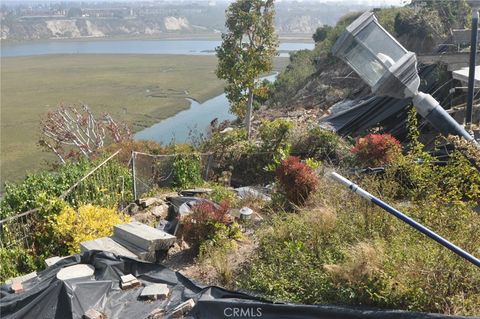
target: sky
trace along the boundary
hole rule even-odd
[[[393,5],[404,5],[410,2],[412,0],[277,0],[277,2],[289,2],[293,1],[302,2],[310,2],[314,1],[319,2],[356,3],[361,3],[373,5],[384,5],[388,6]],[[112,2],[116,1],[121,2],[151,1],[160,2],[165,2],[161,0],[16,0],[10,1],[6,0],[5,2],[13,2],[20,3],[24,2],[28,3],[37,2],[54,2],[89,1],[103,2],[104,1]],[[206,2],[210,0],[191,0],[188,2]],[[188,1],[182,0],[182,2],[187,2]],[[173,0],[165,0],[171,2]],[[223,0],[218,0],[216,1],[220,2]],[[225,0],[230,2],[233,0]]]

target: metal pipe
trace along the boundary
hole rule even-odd
[[[372,195],[344,177],[334,172],[328,176],[351,189],[350,190],[375,204],[409,225],[440,244],[471,263],[480,268],[480,260],[474,256],[460,248],[434,232],[391,206]]]
[[[468,88],[467,98],[466,117],[465,122],[468,129],[472,121],[473,107],[473,103],[475,92],[475,75],[476,61],[477,43],[478,23],[479,15],[478,8],[474,7],[472,10],[472,25],[471,34],[470,57],[469,71]]]
[[[443,134],[447,136],[450,134],[459,136],[464,138],[469,141],[476,143],[473,137],[442,108],[437,100],[436,100],[430,95],[422,92],[418,92],[413,98],[413,103],[419,114],[424,118]]]

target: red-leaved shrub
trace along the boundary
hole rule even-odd
[[[217,206],[211,202],[203,201],[193,206],[191,214],[185,217],[185,220],[182,222],[183,226],[181,234],[186,242],[194,249],[198,249],[202,242],[213,237],[216,231],[216,225],[219,224],[228,225],[232,223],[231,217],[227,214],[229,207],[227,203],[223,202]]]
[[[290,156],[281,162],[275,172],[277,178],[288,200],[297,205],[303,205],[306,201],[311,193],[315,191],[318,185],[318,177],[312,168],[300,161],[300,157]]]
[[[357,140],[355,145],[352,149],[352,151],[355,155],[357,159],[362,165],[373,166],[379,166],[390,163],[395,157],[397,155],[401,153],[401,145],[399,141],[390,134],[369,134],[364,137]]]

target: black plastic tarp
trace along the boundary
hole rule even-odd
[[[40,319],[47,318],[58,319],[81,318],[88,309],[92,308],[103,313],[108,319],[119,318],[145,319],[154,309],[164,309],[167,319],[171,310],[182,302],[191,298],[197,303],[185,318],[256,318],[275,319],[279,318],[292,319],[321,318],[327,319],[341,318],[345,319],[362,318],[380,319],[399,318],[409,319],[418,318],[430,319],[439,318],[463,318],[432,314],[390,310],[371,309],[325,305],[306,305],[273,303],[245,293],[230,291],[214,286],[203,286],[193,282],[178,272],[173,271],[161,265],[144,262],[124,257],[120,257],[108,252],[90,251],[82,254],[71,256],[38,273],[38,276],[23,283],[25,292],[17,294],[11,293],[9,285],[0,286],[0,308],[1,318],[31,318]],[[170,297],[164,300],[146,301],[138,299],[142,288],[123,290],[119,288],[120,275],[132,274],[144,284],[159,283],[167,284],[171,292]],[[75,279],[63,281],[56,278],[56,274],[65,267],[80,263],[92,265],[95,269],[95,279]]]
[[[369,129],[376,126],[382,127],[384,131],[390,133],[402,141],[406,135],[406,122],[408,106],[411,105],[411,99],[397,99],[389,97],[366,96],[355,100],[347,100],[339,103],[333,107],[333,114],[321,120],[320,125],[333,130],[343,136],[356,136],[363,135]],[[421,91],[427,93],[433,93],[440,84],[435,74],[436,65],[421,66],[418,73],[422,80]]]

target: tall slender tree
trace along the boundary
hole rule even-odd
[[[248,137],[250,138],[253,101],[254,93],[261,83],[255,81],[259,76],[271,71],[273,66],[273,57],[277,54],[278,40],[274,26],[274,0],[237,0],[230,5],[226,11],[226,26],[228,31],[222,34],[222,45],[216,49],[218,59],[217,76],[222,79],[226,80],[225,92],[230,104],[230,110],[241,119],[245,119]]]

